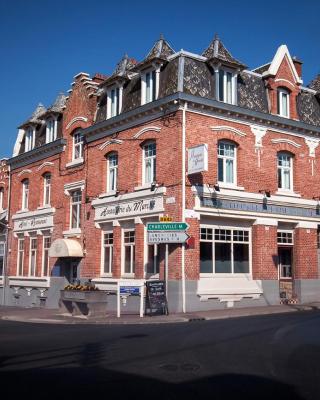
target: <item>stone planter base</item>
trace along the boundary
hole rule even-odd
[[[97,317],[106,317],[107,311],[107,292],[103,291],[83,291],[61,290],[60,293],[59,308],[62,313],[68,313],[73,316],[84,316],[88,318]]]

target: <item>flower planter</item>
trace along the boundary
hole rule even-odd
[[[79,316],[77,315],[86,316],[87,318],[98,317],[105,317],[107,312],[107,295],[108,295],[106,291],[91,291],[69,290],[61,290],[60,295],[59,308],[62,313],[67,313],[74,316]]]

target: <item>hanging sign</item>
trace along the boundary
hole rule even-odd
[[[206,144],[202,144],[197,146],[189,148],[188,151],[188,175],[189,175],[205,171],[208,171],[208,145]]]

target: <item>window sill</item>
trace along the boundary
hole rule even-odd
[[[243,191],[245,190],[244,187],[238,186],[233,184],[229,184],[222,182],[218,182],[219,188],[224,189],[230,189],[234,190]]]
[[[81,233],[81,229],[79,228],[75,228],[73,229],[67,230],[62,232],[63,236],[66,237],[80,237]]]
[[[276,195],[284,196],[293,197],[301,198],[301,195],[292,191],[282,190],[280,189],[276,191],[275,194]]]
[[[16,211],[16,214],[21,214],[29,212],[29,209],[23,209]]]
[[[127,279],[125,278],[133,279],[135,278],[135,274],[133,273],[123,273],[121,277],[123,280],[123,278]]]
[[[117,191],[108,191],[110,192],[103,193],[98,196],[99,198],[103,198],[108,197],[115,196],[116,192]]]
[[[112,273],[101,273],[100,278],[112,278]]]
[[[151,189],[151,183],[146,183],[148,184],[144,184],[139,186],[134,187],[134,191],[139,191],[149,189]]]
[[[66,168],[70,168],[78,166],[83,164],[84,163],[84,159],[82,158],[78,158],[80,159],[76,159],[66,164]]]
[[[43,210],[51,208],[51,205],[47,204],[49,205],[45,205],[37,207],[38,210]]]

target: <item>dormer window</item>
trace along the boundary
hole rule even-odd
[[[29,127],[26,132],[25,137],[25,152],[32,150],[35,146],[35,130],[33,127]]]
[[[159,73],[158,75],[158,70],[149,70],[142,74],[141,79],[141,103],[142,105],[153,101],[157,99],[158,95],[158,85],[159,87],[158,79]]]
[[[290,94],[288,90],[284,88],[278,88],[278,103],[277,101],[278,109],[278,114],[283,117],[289,118],[290,116],[289,106]]]
[[[223,69],[219,69],[216,74],[217,84],[216,83],[217,93],[217,99],[222,102],[230,104],[236,104],[236,89],[237,75],[230,70]]]
[[[54,119],[50,119],[47,121],[46,128],[46,143],[48,143],[52,142],[57,139],[57,135],[56,122]]]
[[[108,91],[108,95],[107,114],[107,118],[111,118],[120,114],[122,106],[122,87],[114,87],[109,90]]]

